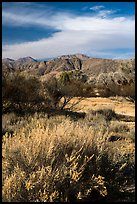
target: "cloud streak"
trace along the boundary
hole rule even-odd
[[[102,5],[98,5],[100,6],[94,6],[89,8],[90,10],[97,11],[101,9],[106,8]]]
[[[111,49],[126,48],[134,48],[135,36],[135,21],[133,17],[107,17],[115,11],[101,10],[105,7],[99,6],[95,8],[93,7],[91,8],[99,12],[95,15],[89,15],[81,16],[66,12],[57,12],[53,14],[53,11],[46,12],[46,10],[40,12],[36,12],[32,9],[30,13],[29,9],[23,10],[18,15],[18,12],[8,11],[2,11],[3,19],[3,24],[12,24],[12,26],[39,26],[43,29],[46,29],[46,27],[50,27],[55,30],[51,37],[41,39],[37,41],[20,43],[11,45],[4,45],[2,55],[3,58],[8,57],[16,59],[20,57],[29,56],[36,58],[45,58],[56,57],[60,55],[67,54],[72,54],[80,52],[83,53],[99,53],[103,50]]]

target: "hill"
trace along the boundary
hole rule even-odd
[[[86,82],[91,86],[95,88],[98,95],[104,96],[110,95],[110,92],[114,92],[114,94],[126,95],[135,96],[135,59],[116,60],[110,59],[95,58],[91,58],[85,55],[79,54],[74,55],[65,55],[46,61],[38,61],[30,57],[21,58],[17,60],[13,60],[8,58],[2,60],[2,66],[3,72],[7,72],[19,70],[29,74],[37,76],[43,79],[46,78],[48,74],[55,73],[61,73],[65,71],[70,72],[68,71],[79,70],[82,75],[83,73],[86,77]]]
[[[75,54],[77,55],[66,55],[46,61],[42,61],[38,62],[37,60],[30,57],[27,57],[21,58],[17,60],[10,59],[8,58],[2,59],[2,64],[3,68],[13,65],[11,66],[15,69],[28,70],[31,66],[31,70],[34,70],[35,75],[35,69],[40,70],[41,68],[45,69],[45,72],[43,71],[42,75],[46,74],[52,71],[56,71],[75,70],[79,69],[86,73],[89,76],[97,76],[101,73],[107,73],[119,71],[123,71],[131,73],[135,71],[135,61],[134,59],[124,60],[115,60],[109,59],[95,58],[91,58],[85,55],[79,54]]]

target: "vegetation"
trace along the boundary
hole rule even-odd
[[[7,77],[3,78],[2,91],[3,109],[4,112],[7,108],[11,110],[11,111],[15,110],[15,109],[19,111],[19,112],[24,110],[30,107],[31,106],[32,107],[36,104],[41,103],[44,99],[43,94],[42,96],[42,91],[41,87],[42,87],[40,82],[37,77],[23,75],[22,73],[18,73],[14,72],[15,73],[10,73]]]
[[[3,147],[2,151],[3,163],[3,201],[12,202],[52,202],[63,201],[61,202],[80,201],[99,201],[116,200],[115,196],[125,197],[126,193],[122,191],[124,187],[129,185],[134,182],[134,143],[130,141],[134,136],[133,132],[129,133],[129,137],[114,141],[109,140],[113,133],[127,132],[127,127],[119,128],[112,130],[111,121],[107,122],[103,114],[98,115],[98,114],[89,113],[85,118],[75,121],[67,116],[55,116],[48,118],[47,114],[42,113],[42,114],[35,113],[35,115],[22,117],[15,114],[6,114],[2,121],[8,122],[7,127],[11,126],[13,133],[12,135],[6,133],[3,137]]]
[[[3,75],[2,94],[3,103],[2,134],[2,198],[3,202],[73,202],[112,201],[134,201],[134,191],[130,192],[128,188],[134,184],[135,170],[135,149],[134,145],[135,131],[122,122],[120,117],[111,109],[101,109],[94,111],[90,111],[87,113],[77,113],[65,108],[68,102],[75,96],[82,96],[93,90],[86,84],[86,78],[80,71],[63,72],[57,77],[50,75],[48,79],[44,81],[40,80],[36,77],[14,72],[7,75]]]

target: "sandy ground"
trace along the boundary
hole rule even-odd
[[[130,101],[125,99],[126,98],[116,97],[109,98],[97,97],[93,97],[91,98],[81,98],[83,99],[78,98],[74,98],[69,102],[68,107],[69,107],[74,103],[79,102],[78,104],[74,106],[73,110],[81,112],[87,112],[91,110],[103,109],[106,108],[108,109],[109,108],[113,110],[117,113],[119,114],[131,116],[135,116],[135,103],[134,103]],[[80,100],[82,101],[79,101]]]

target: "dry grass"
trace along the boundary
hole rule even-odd
[[[48,118],[46,114],[36,114],[34,116],[18,117],[15,114],[3,116],[3,122],[5,125],[5,129],[10,125],[14,133],[10,137],[7,132],[3,137],[2,154],[3,160],[2,173],[3,171],[2,182],[3,187],[2,191],[3,197],[3,202],[52,202],[91,201],[101,201],[114,196],[112,195],[122,191],[122,188],[127,185],[134,182],[134,151],[135,149],[133,140],[131,140],[131,134],[134,139],[134,133],[126,126],[119,124],[112,125],[112,121],[107,121],[103,114],[95,114],[89,113],[85,119],[81,119],[78,121],[74,121],[70,118],[65,116],[56,116]],[[112,133],[125,133],[128,137],[110,143],[109,139]]]

